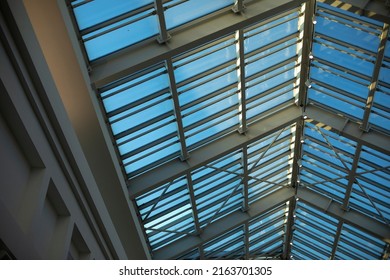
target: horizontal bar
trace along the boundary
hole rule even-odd
[[[342,208],[342,204],[334,201],[331,201],[330,198],[313,191],[309,190],[305,188],[299,188],[297,194],[298,198],[305,203],[309,204],[314,207],[322,210],[328,214],[336,218],[362,230],[370,234],[379,238],[388,243],[390,242],[390,227],[361,213],[354,210],[344,211]]]
[[[173,160],[162,165],[150,171],[133,178],[128,183],[129,195],[133,198],[138,196],[156,187],[171,181],[176,178],[184,175],[219,158],[277,131],[294,123],[301,118],[301,110],[295,105],[291,105],[284,110],[273,114],[251,125],[249,130],[245,136],[238,133],[233,133],[216,140],[208,145],[193,151],[190,158],[186,162],[182,162],[178,159]]]
[[[172,259],[183,254],[183,253],[195,248],[237,227],[267,211],[272,209],[287,201],[294,196],[294,189],[290,188],[283,188],[252,204],[249,211],[245,212],[238,210],[222,218],[208,226],[200,236],[186,236],[167,246],[158,250],[154,254],[154,259]]]
[[[123,77],[148,67],[164,60],[170,58],[224,36],[226,36],[236,31],[271,17],[287,10],[295,8],[302,4],[305,0],[282,0],[278,1],[270,0],[265,0],[261,1],[256,1],[247,4],[245,16],[237,15],[232,12],[228,13],[223,13],[215,17],[211,20],[201,22],[195,26],[190,27],[172,34],[174,38],[168,44],[160,45],[157,43],[146,45],[141,45],[129,52],[123,52],[109,58],[109,60],[103,59],[92,66],[93,70],[91,74],[91,82],[98,88],[122,78]]]
[[[312,123],[325,129],[330,130],[340,135],[351,139],[357,142],[361,142],[362,144],[386,154],[390,156],[390,136],[374,131],[372,131],[365,133],[361,131],[359,124],[352,122],[346,122],[347,119],[341,116],[318,107],[314,106],[308,106],[306,109],[306,113],[309,118],[313,119]]]

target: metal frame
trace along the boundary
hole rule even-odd
[[[138,71],[164,61],[169,78],[171,95],[178,128],[178,135],[181,148],[181,161],[176,159],[163,163],[152,170],[137,174],[128,183],[130,200],[184,175],[187,179],[191,205],[195,222],[195,234],[190,234],[154,252],[154,258],[174,258],[193,249],[199,249],[201,259],[206,258],[202,245],[238,227],[243,225],[245,238],[244,257],[251,257],[249,246],[249,221],[282,203],[289,202],[289,214],[286,223],[282,258],[289,259],[291,251],[290,243],[293,238],[294,215],[297,202],[296,197],[339,219],[334,245],[330,258],[334,258],[344,222],[365,230],[390,243],[389,227],[354,210],[348,210],[348,203],[357,172],[361,147],[366,145],[390,155],[389,136],[373,131],[364,134],[357,124],[328,110],[307,103],[307,87],[304,82],[309,78],[310,55],[313,38],[313,29],[312,18],[315,13],[316,1],[276,1],[269,0],[248,2],[246,11],[242,0],[236,0],[233,10],[237,15],[231,13],[221,13],[211,20],[198,22],[192,26],[172,31],[173,40],[169,40],[171,35],[166,31],[162,0],[155,0],[154,5],[158,17],[160,34],[158,42],[163,45],[154,44],[133,46],[126,51],[109,57],[106,61],[100,60],[93,63],[92,67],[91,80],[95,87],[101,88],[121,80]],[[228,66],[234,65],[234,61],[229,61],[215,68],[176,84],[174,72],[176,61],[206,47],[232,36],[236,32],[237,57],[235,70],[238,70],[239,87],[237,93],[239,97],[239,133],[232,131],[222,131],[215,136],[216,140],[210,144],[205,140],[191,147],[185,145],[186,132],[200,124],[184,128],[181,111],[203,101],[195,101],[180,109],[178,87],[216,72]],[[304,132],[304,120],[301,115],[306,113],[314,124],[336,132],[357,142],[358,146],[351,170],[347,166],[334,147],[330,146],[347,170],[349,179],[347,190],[343,203],[338,202],[298,185],[300,170],[298,160],[302,158],[302,136]],[[245,92],[247,88],[246,82],[253,80],[276,69],[271,67],[249,77],[245,75],[246,58],[250,58],[263,50],[295,38],[303,46],[296,56],[283,62],[285,66],[292,62],[296,62],[292,69],[300,69],[299,77],[295,82],[295,87],[298,91],[297,103],[302,109],[292,104],[283,104],[269,111],[269,116],[262,113],[256,123],[246,119],[247,111],[261,101],[264,102],[264,96],[284,86],[280,85],[259,96],[246,100]],[[251,173],[262,158],[261,155],[249,170],[248,145],[287,127],[297,122],[295,134],[290,186],[297,188],[287,188],[284,182],[268,180],[280,174],[285,169],[278,169],[261,179],[252,177]],[[241,177],[240,181],[209,221],[201,229],[191,173],[203,166],[213,169],[217,172],[233,174]],[[245,32],[259,26],[250,26],[260,20],[268,22],[273,14],[298,7],[305,2],[306,6],[304,14],[299,15],[305,18],[303,29],[298,32],[247,54],[244,53]],[[242,185],[243,198],[242,211],[237,210],[211,223],[216,214],[223,208],[229,199]],[[229,167],[219,168],[207,166],[222,157],[238,150],[242,151],[241,165],[243,172],[239,170],[230,171]],[[250,204],[248,196],[251,179],[271,184],[276,191]],[[381,44],[371,82],[377,81],[380,67],[383,59],[384,47],[388,33],[388,24],[387,29],[382,32]],[[372,99],[376,87],[372,87],[366,103],[366,109],[362,129],[367,132],[369,114],[372,107]],[[279,133],[267,148],[262,151],[263,156],[278,139]],[[217,114],[221,116],[233,112],[233,106]],[[354,75],[351,70],[338,66],[336,70]],[[353,46],[357,51],[373,56],[374,54],[361,48]],[[342,46],[352,48],[338,40],[325,38]],[[228,86],[212,94],[215,96],[232,87]],[[217,115],[211,115],[204,122],[212,120]],[[355,75],[361,78],[368,80],[364,75]],[[337,179],[326,180],[320,182],[329,182]],[[191,156],[187,153],[192,147]],[[320,34],[321,39],[327,37]],[[333,67],[328,61],[326,65]],[[336,92],[344,93],[341,89]]]

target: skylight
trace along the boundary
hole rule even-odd
[[[71,2],[87,63],[95,80],[96,92],[113,139],[119,163],[128,184],[130,201],[135,205],[146,242],[153,258],[206,259],[388,259],[390,210],[390,98],[390,51],[388,23],[358,14],[360,9],[337,1],[285,1],[279,4],[269,0],[248,1],[150,0],[128,2],[96,0]]]

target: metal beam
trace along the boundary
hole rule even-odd
[[[201,229],[199,221],[199,217],[196,205],[196,200],[194,191],[192,178],[190,174],[188,173],[186,177],[188,186],[191,204],[195,226],[195,232],[196,234],[200,234],[201,233]]]
[[[185,140],[184,128],[183,125],[181,112],[178,94],[174,73],[172,61],[171,59],[167,59],[165,63],[165,64],[169,78],[170,88],[173,104],[178,133],[178,137],[180,142],[181,152],[181,160],[187,160],[189,157]]]
[[[305,83],[308,79],[309,75],[310,60],[309,56],[311,51],[312,45],[312,39],[313,35],[314,27],[312,20],[313,16],[315,12],[315,0],[310,0],[305,3],[304,20],[303,25],[303,31],[300,32],[300,37],[302,37],[302,48],[299,61],[300,59],[301,64],[300,68],[299,85],[298,105],[305,109],[307,102],[307,93],[308,89]]]
[[[311,105],[306,108],[306,113],[308,117],[308,121],[324,129],[332,131],[340,135],[351,139],[361,144],[372,148],[388,155],[390,155],[390,136],[374,131],[363,133],[360,127],[357,123],[350,122],[345,118],[339,115],[318,107]]]
[[[383,22],[390,23],[390,12],[388,7],[386,6],[385,1],[381,1],[377,0],[376,1],[366,0],[365,1],[359,0],[343,0],[342,2],[334,0],[318,0],[318,2],[322,2],[330,5],[335,6],[336,3],[339,8],[344,10],[371,18]]]
[[[167,42],[171,37],[169,33],[167,31],[166,25],[164,12],[163,1],[161,0],[154,0],[154,4],[155,10],[157,14],[158,23],[159,31],[159,35],[157,38],[157,40],[159,44],[163,44]]]
[[[221,37],[228,35],[248,26],[273,16],[277,14],[297,7],[302,4],[305,0],[281,0],[277,1],[271,0],[263,0],[261,1],[253,1],[247,5],[245,16],[238,15],[233,13],[223,13],[214,17],[209,20],[200,22],[192,27],[178,30],[174,33],[174,40],[171,40],[165,44],[160,45],[156,42],[155,44],[141,44],[128,49],[132,51],[124,51],[116,54],[108,59],[103,59],[94,63],[91,75],[91,82],[98,88],[122,78],[126,76],[187,51]]]
[[[300,188],[297,193],[298,198],[305,203],[309,204],[314,207],[321,210],[326,213],[338,219],[339,220],[358,228],[370,234],[379,238],[388,243],[390,243],[390,227],[359,212],[351,209],[347,212],[342,209],[342,204],[339,203],[325,196],[318,193],[305,188]]]
[[[243,29],[239,29],[236,33],[236,37],[237,43],[236,42],[237,63],[238,71],[237,69],[238,77],[238,89],[239,111],[239,122],[240,122],[238,131],[241,133],[246,133],[247,129],[246,98],[246,88],[245,67],[245,63],[244,40],[244,33]]]
[[[380,41],[373,72],[370,83],[369,87],[369,91],[367,99],[363,118],[363,122],[361,126],[361,129],[366,132],[369,130],[369,119],[372,108],[374,101],[374,96],[378,85],[378,81],[380,70],[384,57],[386,43],[388,39],[389,31],[389,24],[385,23],[381,34]]]
[[[248,181],[249,177],[248,176],[249,171],[248,170],[248,159],[247,146],[244,146],[242,150],[242,159],[241,159],[243,170],[243,176],[242,180],[243,190],[243,202],[242,209],[244,212],[249,210],[249,204]]]
[[[247,222],[265,212],[291,199],[294,195],[294,190],[291,188],[283,188],[252,204],[249,211],[245,212],[238,210],[222,218],[211,224],[198,236],[187,236],[156,251],[153,254],[155,259],[172,259],[213,239]]]
[[[348,184],[346,188],[346,191],[342,207],[343,210],[348,211],[349,200],[351,195],[353,186],[356,180],[357,180],[356,177],[357,173],[356,173],[358,165],[360,159],[360,155],[362,150],[362,144],[358,142],[356,149],[351,169],[349,170],[348,179]]]
[[[343,222],[341,221],[339,221],[336,232],[334,240],[331,254],[330,259],[333,260],[334,260],[338,245],[341,235],[342,228],[343,226]]]
[[[301,110],[293,104],[283,110],[261,120],[251,125],[251,129],[244,135],[237,133],[232,133],[218,139],[211,143],[191,152],[191,157],[185,162],[180,161],[179,159],[173,160],[140,175],[128,181],[128,188],[130,197],[133,198],[154,188],[162,185],[180,176],[182,176],[223,156],[242,148],[247,145],[290,125],[301,119]]]
[[[295,220],[294,214],[295,215],[296,202],[296,198],[294,197],[290,199],[289,204],[289,209],[286,227],[286,231],[284,241],[284,246],[283,250],[282,259],[286,260],[290,259],[291,252],[292,246],[291,241],[292,243],[293,228]]]

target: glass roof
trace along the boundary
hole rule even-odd
[[[290,1],[288,5],[276,4],[272,12],[261,14],[264,1],[244,1],[246,9],[241,8],[242,1],[225,0],[211,1],[196,0],[90,1],[70,1],[77,30],[92,74],[111,67],[110,62],[126,53],[124,64],[130,65],[124,72],[114,67],[111,75],[94,87],[114,143],[118,159],[129,188],[129,196],[136,208],[151,255],[156,258],[197,259],[388,259],[390,236],[390,51],[388,24],[359,14],[339,1]],[[226,24],[197,41],[180,45],[184,35],[189,38],[198,36],[198,26],[213,28],[214,21]],[[144,47],[149,47],[146,61],[136,62]],[[306,191],[311,195],[300,200]],[[320,200],[329,202],[326,208]],[[295,117],[288,114],[297,112]]]

